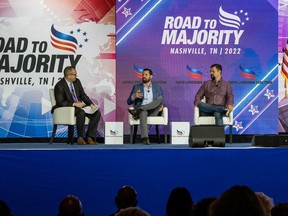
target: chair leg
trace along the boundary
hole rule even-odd
[[[73,145],[74,131],[74,125],[69,125],[68,128],[68,135],[67,144],[69,144]]]
[[[165,145],[167,142],[167,125],[164,126],[164,130],[165,136],[164,134],[165,138]]]
[[[159,125],[156,125],[156,132],[159,145],[161,143],[160,140],[159,127]]]
[[[229,141],[231,145],[232,143],[232,125],[229,125]]]
[[[132,145],[133,141],[133,133],[134,125],[130,125],[130,142]]]
[[[137,133],[138,125],[134,125],[133,136],[133,143],[132,141],[133,145],[136,141],[136,139]]]
[[[54,124],[53,126],[53,130],[51,138],[49,144],[52,144],[55,137],[55,136],[57,129],[57,125]]]

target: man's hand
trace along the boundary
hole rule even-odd
[[[143,96],[143,94],[140,90],[140,89],[134,93],[134,98],[142,98]]]
[[[81,108],[85,105],[81,102],[79,102],[81,101],[75,102],[74,101],[73,106],[80,108]]]
[[[232,105],[228,105],[227,107],[229,110],[229,112],[232,112],[233,110],[233,106]]]

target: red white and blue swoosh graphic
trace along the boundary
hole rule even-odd
[[[239,64],[240,72],[242,77],[248,79],[255,80],[256,76],[255,72],[253,70],[246,68],[245,68],[240,65]]]
[[[185,67],[187,68],[189,72],[188,73],[189,77],[190,77],[197,80],[202,80],[203,78],[203,73],[198,69],[193,68],[188,65]]]
[[[141,79],[143,74],[143,69],[141,68],[139,68],[134,65],[135,75],[136,73],[137,78]]]
[[[54,27],[54,25],[52,25],[51,28],[51,34],[50,38],[51,38],[51,45],[57,49],[71,52],[76,53],[78,45],[77,39],[74,37],[61,32],[56,30]]]

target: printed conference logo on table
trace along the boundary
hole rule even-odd
[[[113,136],[117,136],[118,132],[117,130],[111,130],[110,128],[110,135]]]
[[[184,130],[180,130],[176,129],[176,132],[178,136],[184,136],[185,135],[185,131]]]
[[[245,31],[244,28],[251,20],[248,12],[240,8],[234,9],[227,9],[222,4],[209,18],[205,12],[205,15],[191,16],[166,16],[164,22],[161,45],[181,45],[184,47],[177,47],[171,46],[169,50],[169,54],[187,54],[204,55],[208,54],[217,55],[240,55],[242,50],[239,48],[235,48],[235,45],[240,45]]]

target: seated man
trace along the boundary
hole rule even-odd
[[[202,85],[198,91],[195,96],[194,102],[194,106],[198,106],[200,112],[200,116],[214,116],[216,125],[223,125],[223,118],[222,120],[223,115],[228,116],[231,111],[232,113],[234,101],[234,97],[231,85],[229,82],[222,80],[222,66],[219,64],[213,64],[210,68],[211,80],[205,81]],[[201,101],[205,97],[206,101],[205,103]]]
[[[79,79],[77,79],[77,72],[74,66],[67,66],[64,70],[64,76],[55,86],[54,92],[55,96],[56,104],[52,109],[52,113],[57,107],[65,107],[71,106],[75,107],[75,111],[77,131],[78,138],[76,143],[80,145],[87,144],[97,144],[96,135],[98,124],[100,120],[101,114],[99,110],[97,110],[91,114],[86,113],[82,108],[85,106],[89,106],[93,109],[95,109],[95,106],[91,100],[85,92]],[[86,135],[85,134],[84,123],[85,125],[85,117],[88,117],[90,120],[87,131]],[[84,139],[85,135],[86,137],[86,142]]]
[[[148,136],[147,120],[147,116],[157,116],[160,111],[162,110],[163,106],[163,94],[161,86],[153,83],[153,86],[152,83],[153,73],[151,69],[147,68],[143,69],[142,80],[143,83],[134,85],[132,90],[127,100],[127,104],[129,105],[133,104],[134,109],[128,109],[129,113],[133,116],[134,119],[140,119],[141,139],[144,144],[150,144]]]

